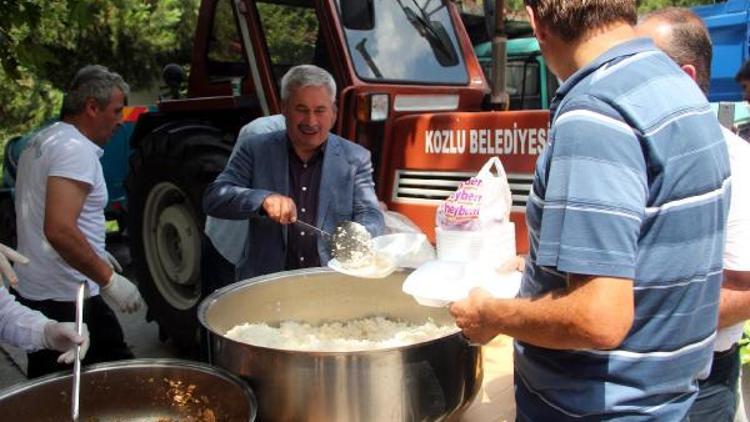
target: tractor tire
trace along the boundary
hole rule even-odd
[[[16,217],[13,199],[10,194],[3,194],[0,198],[0,243],[6,245],[15,249],[17,246]]]
[[[232,148],[223,141],[220,131],[204,127],[170,131],[159,131],[149,134],[132,154],[127,182],[129,207],[128,226],[131,254],[136,271],[138,287],[148,307],[148,316],[159,324],[160,332],[171,338],[176,346],[189,354],[195,355],[198,349],[199,325],[196,312],[201,296],[200,256],[205,218],[202,208],[203,191],[224,168]]]

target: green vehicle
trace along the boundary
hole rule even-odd
[[[507,56],[506,76],[507,90],[510,97],[510,110],[533,109],[548,109],[553,96],[559,84],[556,77],[549,70],[541,53],[538,42],[533,36],[520,38],[508,39],[506,48]],[[485,74],[486,79],[490,81],[492,55],[490,41],[474,46],[475,53]]]

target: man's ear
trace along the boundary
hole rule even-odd
[[[95,99],[91,97],[90,97],[85,100],[85,104],[84,109],[85,113],[90,116],[95,116],[97,112],[98,112],[100,108],[99,105]]]
[[[697,71],[694,65],[689,64],[685,64],[681,66],[682,70],[692,79],[697,82]]]
[[[546,39],[546,34],[544,30],[540,27],[533,10],[531,6],[525,6],[529,18],[529,22],[532,29],[537,40],[541,42],[545,37]]]

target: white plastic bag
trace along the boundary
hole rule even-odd
[[[439,206],[436,215],[436,226],[444,230],[467,231],[480,231],[489,230],[509,221],[512,202],[511,191],[503,165],[498,157],[491,157],[475,176],[460,184],[456,191]]]
[[[383,213],[385,225],[385,234],[402,233],[422,233],[422,230],[411,220],[406,216],[397,212],[388,210],[384,210]]]
[[[376,253],[386,254],[392,257],[395,262],[397,267],[406,268],[416,268],[428,261],[435,259],[435,251],[425,235],[421,233],[394,233],[376,237],[373,240],[373,248]]]

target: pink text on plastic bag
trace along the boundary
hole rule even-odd
[[[446,201],[441,204],[439,213],[442,217],[444,226],[454,226],[459,227],[468,223],[475,221],[479,216],[482,199],[481,189],[483,180],[475,178],[471,178],[466,181],[462,182],[454,193],[452,193]]]

